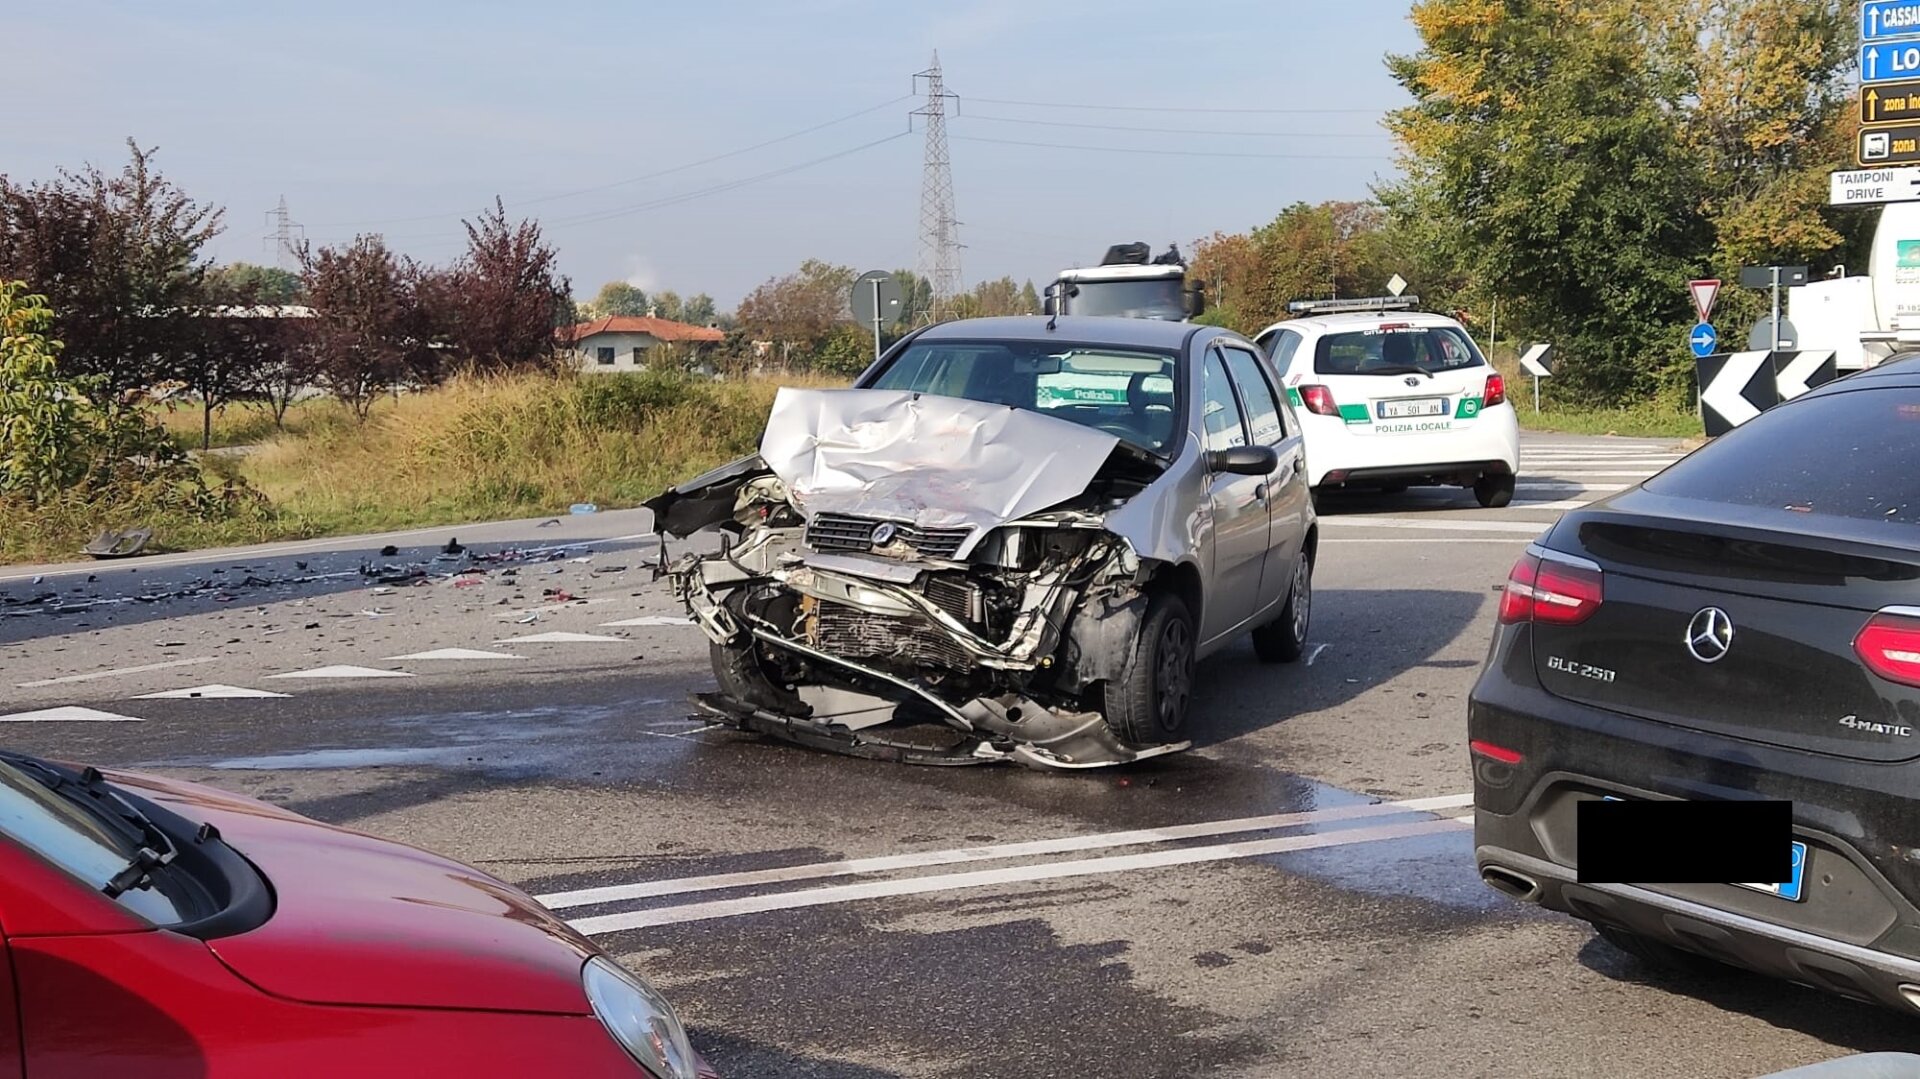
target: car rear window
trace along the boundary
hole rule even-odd
[[[1478,366],[1484,362],[1471,340],[1460,330],[1447,326],[1393,324],[1389,323],[1354,331],[1327,334],[1316,342],[1314,371],[1324,375],[1388,375],[1446,371]]]
[[[1920,387],[1884,387],[1812,397],[1762,413],[1685,458],[1642,485],[1654,494],[1745,506],[1768,507],[1812,515],[1920,524]]]

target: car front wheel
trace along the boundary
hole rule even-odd
[[[1293,662],[1299,659],[1305,649],[1311,610],[1311,592],[1312,558],[1304,551],[1297,560],[1288,598],[1279,616],[1273,621],[1254,629],[1251,635],[1257,656],[1264,662],[1273,663]]]
[[[1502,475],[1482,475],[1475,483],[1473,489],[1479,504],[1486,508],[1500,508],[1508,506],[1512,501],[1515,491],[1515,476],[1511,474]]]
[[[1135,638],[1128,675],[1105,684],[1101,710],[1111,731],[1123,742],[1135,745],[1156,745],[1174,741],[1186,722],[1194,683],[1197,637],[1191,613],[1179,595],[1164,591],[1154,595]]]

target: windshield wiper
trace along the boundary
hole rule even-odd
[[[103,886],[102,891],[108,898],[115,898],[127,891],[150,883],[152,871],[170,862],[176,852],[173,842],[148,816],[114,793],[98,770],[90,765],[78,773],[29,756],[0,751],[0,760],[31,774],[43,785],[69,803],[79,807],[135,848],[133,858]]]

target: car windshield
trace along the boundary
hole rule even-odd
[[[1187,314],[1182,278],[1070,282],[1067,287],[1074,290],[1068,298],[1065,311],[1076,316],[1103,316],[1149,318],[1176,321],[1184,320]]]
[[[1063,342],[939,341],[913,344],[893,360],[868,387],[927,393],[1027,409],[1104,431],[1157,454],[1166,455],[1175,442],[1174,432],[1181,405],[1177,354]]]
[[[1356,331],[1324,335],[1316,344],[1314,371],[1319,374],[1346,375],[1436,373],[1483,365],[1484,361],[1468,336],[1454,327],[1383,324]]]

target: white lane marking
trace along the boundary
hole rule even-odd
[[[196,657],[115,669],[16,683],[17,688],[29,688],[50,685],[81,682],[122,675],[201,664],[213,661],[215,657]]]
[[[386,658],[390,661],[419,660],[516,660],[526,658],[508,653],[462,648],[444,648]]]
[[[1591,484],[1574,481],[1559,481],[1548,479],[1535,481],[1525,480],[1517,482],[1516,489],[1522,491],[1532,490],[1545,491],[1575,491],[1616,492],[1627,489],[1629,485],[1621,483],[1599,483]]]
[[[690,618],[671,616],[643,616],[634,618],[598,624],[602,627],[652,626],[690,626],[694,624]]]
[[[1458,809],[1472,804],[1472,794],[1459,794],[1200,823],[983,846],[868,857],[769,869],[595,887],[535,896],[536,900],[552,910],[626,900],[851,875],[859,875],[961,863],[1009,859],[1146,844],[1301,826],[1376,816]]]
[[[1598,471],[1582,469],[1570,469],[1554,468],[1537,472],[1530,472],[1529,475],[1534,478],[1572,477],[1598,479],[1618,479],[1641,480],[1651,478],[1654,473],[1645,470],[1635,471]]]
[[[141,722],[140,718],[121,715],[78,706],[63,706],[5,715],[0,715],[0,722]]]
[[[191,688],[150,693],[136,696],[130,699],[237,699],[262,698],[290,698],[290,694],[219,684],[211,684]]]
[[[1430,529],[1460,531],[1482,531],[1539,535],[1551,526],[1549,522],[1536,523],[1507,520],[1465,521],[1454,518],[1430,521],[1408,518],[1357,516],[1323,516],[1318,518],[1318,522],[1325,525],[1356,527],[1374,527],[1398,529]]]
[[[947,891],[1246,858],[1377,841],[1465,831],[1473,827],[1470,819],[1447,818],[1402,824],[1343,829],[1332,832],[1125,855],[839,885],[734,899],[710,901],[579,919],[570,924],[581,933],[595,934],[868,899]]]
[[[1305,665],[1311,667],[1316,660],[1330,645],[1324,644],[1319,644],[1314,647],[1305,660]]]
[[[372,678],[413,677],[409,672],[388,670],[349,665],[335,665],[300,671],[284,673],[268,676],[275,679],[305,678],[310,679],[339,678]]]
[[[572,632],[554,631],[497,640],[493,643],[576,643],[591,642],[632,643],[629,638],[614,636]]]

